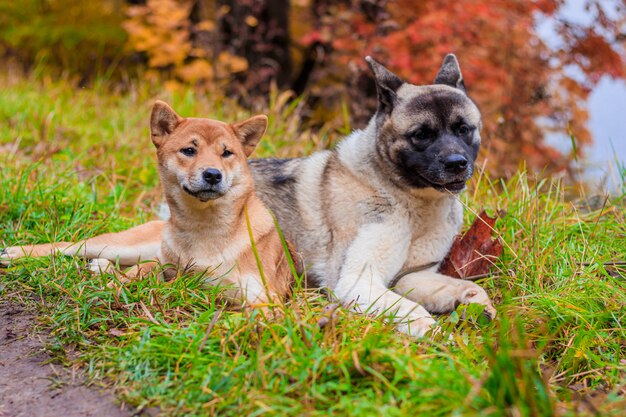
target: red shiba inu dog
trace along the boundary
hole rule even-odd
[[[159,174],[171,215],[168,221],[153,221],[120,233],[106,234],[79,242],[65,242],[7,248],[2,257],[43,256],[57,252],[67,255],[76,255],[93,259],[90,269],[112,271],[113,261],[125,266],[135,265],[120,277],[124,280],[138,279],[159,264],[173,265],[164,269],[165,278],[170,278],[180,269],[196,272],[211,271],[210,283],[231,284],[235,290],[227,292],[229,298],[235,298],[245,306],[254,306],[287,295],[293,277],[272,215],[255,193],[254,181],[246,161],[267,129],[267,116],[259,115],[239,123],[231,124],[204,118],[183,118],[164,102],[157,101],[152,109],[151,120],[151,137],[157,151]],[[252,247],[251,233],[261,262],[260,268]]]

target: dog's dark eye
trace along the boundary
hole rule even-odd
[[[423,127],[411,133],[410,134],[411,139],[415,140],[416,141],[424,141],[432,139],[436,136],[436,132],[432,129],[427,127]]]
[[[223,152],[222,156],[225,158],[229,157],[234,154],[232,153],[234,152],[229,151],[231,150],[225,149]]]
[[[180,150],[180,152],[186,156],[191,157],[195,155],[196,155],[196,149],[192,147],[188,147]]]
[[[468,126],[464,124],[458,127],[458,135],[463,136],[465,136],[469,134],[471,130],[472,129]]]

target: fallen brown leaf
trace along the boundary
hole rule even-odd
[[[439,269],[442,274],[458,278],[465,278],[488,273],[496,260],[502,253],[502,244],[499,238],[492,239],[494,231],[494,227],[497,217],[491,217],[487,215],[485,211],[482,211],[465,234],[461,237],[457,237],[449,253],[443,261]]]

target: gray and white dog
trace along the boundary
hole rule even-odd
[[[482,303],[488,316],[494,317],[496,313],[484,289],[474,283],[445,276],[436,272],[438,265],[447,254],[461,226],[463,209],[457,195],[471,176],[480,144],[481,117],[478,107],[467,97],[458,61],[453,54],[446,57],[433,85],[418,86],[407,83],[370,57],[365,58],[374,74],[379,99],[378,110],[364,130],[353,132],[333,150],[318,152],[306,158],[288,159],[261,159],[250,161],[259,196],[273,210],[287,239],[294,243],[308,267],[309,279],[330,289],[341,302],[363,312],[385,315],[397,324],[398,330],[416,336],[423,336],[435,322],[430,313],[452,312],[459,304]],[[430,264],[431,268],[403,276],[399,281],[394,279],[401,271]]]

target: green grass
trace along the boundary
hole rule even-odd
[[[263,318],[260,313],[225,311],[217,300],[219,289],[206,289],[197,277],[185,277],[165,284],[153,278],[116,288],[106,287],[112,276],[91,276],[86,270],[84,260],[58,257],[21,260],[0,271],[0,299],[33,304],[41,311],[38,326],[53,333],[50,349],[60,361],[81,363],[94,379],[113,386],[123,400],[140,407],[158,406],[165,415],[401,415],[454,416],[622,415],[625,408],[626,366],[626,273],[624,267],[607,267],[606,262],[626,260],[626,210],[623,197],[608,201],[600,210],[588,211],[565,199],[566,191],[558,182],[536,180],[523,171],[507,183],[492,181],[482,174],[465,194],[467,224],[481,208],[508,212],[496,225],[506,247],[493,276],[482,281],[495,301],[499,317],[487,324],[473,307],[440,318],[445,333],[434,340],[412,340],[374,318],[355,315],[342,309],[323,329],[317,324],[328,301],[324,294],[299,289],[285,307],[276,307],[274,314]],[[223,97],[199,97],[188,91],[163,93],[157,88],[141,85],[119,94],[104,84],[78,91],[64,83],[31,79],[4,79],[0,98],[0,244],[13,244],[82,238],[102,232],[120,230],[152,218],[160,200],[155,160],[147,129],[150,105],[156,97],[169,101],[181,114],[239,120],[250,115]],[[305,154],[332,143],[337,136],[331,129],[327,136],[299,130],[298,105],[286,104],[285,95],[272,95],[271,127],[256,156]]]

